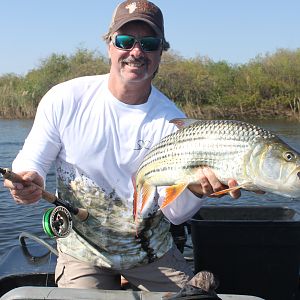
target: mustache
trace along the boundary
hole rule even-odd
[[[146,64],[150,61],[145,57],[136,58],[132,57],[128,57],[124,59],[121,59],[121,63],[142,63]]]

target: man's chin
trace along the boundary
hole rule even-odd
[[[124,74],[123,72],[122,76],[124,81],[131,82],[141,82],[146,80],[150,78],[152,78],[151,74],[146,73],[140,74],[133,73],[129,74],[128,73]]]

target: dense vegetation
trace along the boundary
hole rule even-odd
[[[300,119],[300,48],[294,51],[281,49],[272,54],[267,54],[263,56],[259,56],[245,64],[239,65],[231,65],[225,61],[215,62],[205,57],[199,57],[188,59],[182,57],[172,52],[164,52],[161,66],[154,80],[154,84],[179,105],[190,117],[207,118],[237,118],[241,119],[252,117],[268,118],[272,117]],[[33,118],[38,104],[42,96],[54,85],[65,80],[85,75],[101,74],[109,72],[109,61],[103,56],[93,51],[79,48],[73,56],[53,54],[48,58],[41,62],[40,67],[32,70],[24,76],[18,76],[14,74],[6,74],[0,77],[0,118]]]

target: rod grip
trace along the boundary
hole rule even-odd
[[[68,206],[66,207],[70,206],[69,209],[74,212],[76,216],[79,220],[84,221],[88,218],[89,214],[87,210],[83,208],[75,208],[69,204],[64,205],[63,201],[59,200],[58,197],[42,188],[42,187],[33,182],[24,180],[21,176],[13,172],[7,168],[2,169],[0,167],[0,171],[3,177],[4,178],[9,180],[14,183],[20,183],[24,185],[24,186],[28,186],[32,185],[41,190],[42,192],[42,198],[51,203],[57,205]]]
[[[48,202],[53,203],[57,200],[57,197],[49,192],[43,189],[44,188],[40,186],[33,182],[30,182],[25,180],[19,175],[13,172],[6,168],[5,169],[5,173],[2,174],[3,178],[7,179],[14,183],[20,183],[25,186],[30,186],[30,185],[34,186],[39,189],[42,190],[42,195],[43,199],[47,200]]]

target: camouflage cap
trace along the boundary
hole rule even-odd
[[[163,39],[164,46],[170,47],[169,46],[168,42],[166,42],[164,34],[164,24],[163,15],[159,7],[158,7],[153,3],[149,1],[145,0],[126,0],[118,5],[115,10],[113,14],[111,23],[109,28],[109,32],[105,36],[106,39],[110,38],[114,32],[118,31],[123,25],[129,22],[138,20],[143,21],[150,25],[159,37]]]

